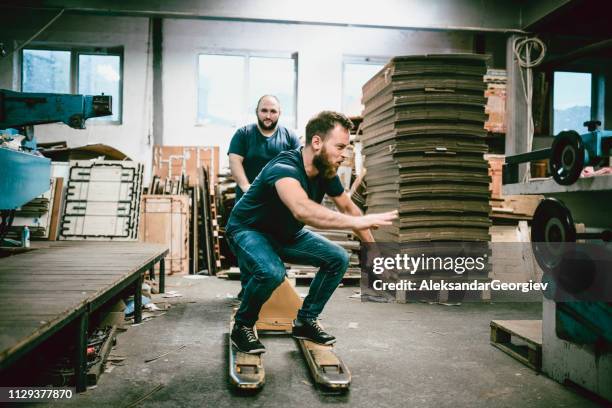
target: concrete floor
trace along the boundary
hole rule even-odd
[[[247,396],[237,394],[228,386],[227,335],[232,302],[227,296],[238,292],[239,282],[211,278],[192,280],[181,277],[169,277],[166,290],[179,291],[184,297],[163,300],[174,304],[166,314],[134,327],[119,336],[114,354],[126,356],[125,364],[103,375],[97,387],[55,406],[94,407],[124,407],[162,384],[161,388],[137,406],[150,407],[187,407],[288,406],[312,407],[332,404],[360,407],[588,407],[594,404],[543,375],[539,375],[489,344],[489,322],[493,319],[539,319],[542,306],[536,303],[502,303],[484,304],[468,303],[455,307],[418,303],[404,304],[363,302],[349,298],[358,287],[342,287],[337,290],[322,317],[322,322],[330,332],[338,337],[337,350],[351,370],[353,381],[350,392],[345,395],[329,395],[315,388],[294,339],[282,336],[261,338],[268,350],[265,356],[267,383],[261,392]],[[183,346],[187,347],[146,364],[144,360]],[[308,287],[299,286],[297,291],[305,293]],[[350,322],[357,323],[357,328],[349,328]]]

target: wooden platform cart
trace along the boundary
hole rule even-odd
[[[334,345],[320,345],[307,340],[296,339],[313,378],[316,384],[322,388],[343,391],[348,390],[351,380],[351,375],[349,370],[334,350]],[[302,305],[302,300],[287,278],[284,282],[277,288],[262,308],[256,327],[257,333],[270,332],[291,334],[293,321]],[[236,350],[228,337],[230,382],[239,389],[254,390],[262,388],[265,383],[265,371],[262,354],[247,354]],[[233,315],[230,325],[230,334],[234,323]]]

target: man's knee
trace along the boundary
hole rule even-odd
[[[331,265],[336,269],[340,270],[344,273],[347,269],[349,264],[349,255],[347,251],[343,248],[335,244],[334,249],[330,254],[329,257],[330,266]]]
[[[258,268],[260,273],[256,274],[256,278],[265,283],[271,286],[276,287],[280,285],[284,280],[286,272],[283,262],[277,263],[272,263],[265,265],[259,265]]]

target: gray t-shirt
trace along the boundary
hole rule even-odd
[[[262,135],[256,124],[252,124],[243,127],[237,130],[232,138],[228,152],[240,155],[244,158],[243,165],[249,183],[252,183],[260,172],[269,161],[283,151],[294,149],[300,146],[300,142],[295,132],[280,125],[278,125],[274,134],[268,137]],[[236,192],[236,203],[244,193],[237,185]]]

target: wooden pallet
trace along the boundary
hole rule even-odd
[[[541,371],[542,361],[542,320],[493,320],[490,324],[491,329],[490,336],[490,340],[492,345],[503,351],[529,367],[537,371]]]
[[[300,284],[304,283],[309,284],[316,275],[317,269],[313,270],[309,270],[291,269],[291,277],[295,279],[296,283]],[[342,282],[343,284],[358,285],[360,284],[361,275],[360,271],[357,273],[353,273],[349,271],[343,276]]]

